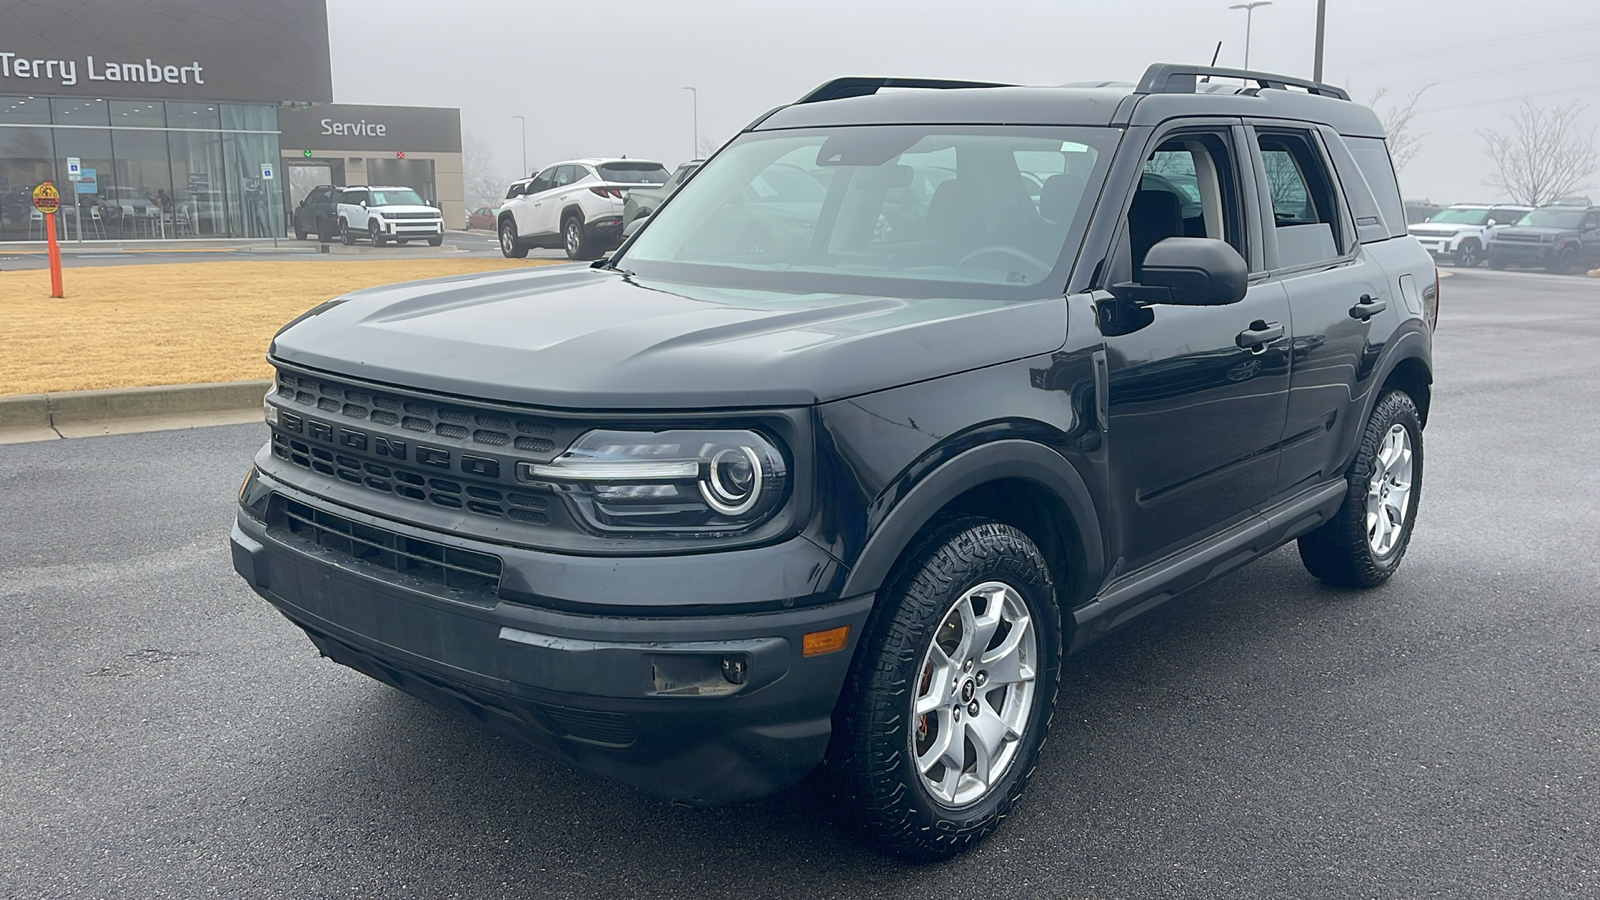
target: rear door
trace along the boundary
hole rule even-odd
[[[1358,231],[1371,241],[1390,240],[1389,229],[1364,181],[1346,186],[1366,193],[1353,212],[1315,127],[1260,121],[1252,126],[1263,204],[1267,265],[1288,292],[1292,323],[1291,372],[1281,463],[1274,495],[1284,497],[1341,475],[1362,426],[1360,415],[1367,392],[1372,388],[1383,335],[1392,330],[1393,310],[1377,312],[1400,304],[1386,272],[1358,237]],[[1375,312],[1364,318],[1357,314],[1364,305]]]

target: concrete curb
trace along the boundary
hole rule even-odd
[[[0,429],[59,429],[58,426],[126,419],[252,410],[260,407],[263,396],[273,383],[269,380],[246,381],[48,393],[0,397]]]

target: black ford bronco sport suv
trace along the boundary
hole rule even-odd
[[[918,859],[957,853],[991,831],[1022,794],[1053,716],[1061,658],[1169,600],[1294,540],[1309,571],[1332,584],[1364,588],[1389,579],[1405,554],[1420,500],[1438,282],[1431,258],[1408,233],[1379,119],[1335,87],[1249,71],[1154,65],[1137,86],[1029,87],[879,78],[835,80],[746,127],[607,261],[377,287],[324,303],[284,327],[270,346],[277,382],[265,399],[270,435],[242,486],[232,544],[235,569],[332,659],[413,694],[501,727],[653,794],[705,805],[759,797],[797,782],[827,758],[879,844]]]

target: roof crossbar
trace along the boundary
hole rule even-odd
[[[1141,94],[1182,93],[1196,93],[1197,76],[1238,79],[1254,82],[1262,89],[1284,89],[1297,86],[1312,94],[1349,101],[1349,94],[1341,88],[1305,79],[1249,70],[1179,64],[1157,63],[1147,69],[1134,92]]]
[[[1008,87],[1013,85],[987,82],[929,79],[873,77],[842,77],[824,83],[797,101],[796,105],[846,98],[872,95],[885,88],[950,89]]]

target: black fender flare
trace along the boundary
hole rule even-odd
[[[570,204],[561,211],[558,221],[563,229],[568,218],[576,217],[581,225],[586,224],[586,219],[580,206],[576,204]]]
[[[940,510],[969,489],[1000,479],[1030,480],[1056,495],[1068,509],[1082,544],[1086,583],[1097,584],[1104,571],[1105,555],[1099,516],[1086,482],[1069,460],[1047,446],[1029,440],[1005,439],[985,443],[957,454],[912,485],[873,531],[851,569],[840,596],[850,597],[879,590],[910,541]]]
[[[1402,363],[1408,360],[1418,360],[1427,374],[1427,384],[1433,384],[1433,369],[1431,361],[1431,346],[1427,336],[1426,327],[1419,322],[1396,333],[1390,338],[1391,348],[1380,364],[1376,375],[1371,382],[1372,386],[1361,403],[1360,422],[1365,423],[1370,417],[1380,397],[1382,387]],[[1344,472],[1354,459],[1359,447],[1359,440],[1356,445],[1351,447],[1341,464],[1340,472]]]

